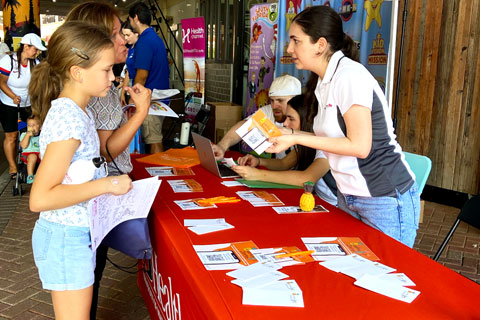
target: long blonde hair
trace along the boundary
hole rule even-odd
[[[43,61],[33,69],[29,89],[29,94],[31,98],[32,110],[35,115],[43,122],[51,105],[51,101],[58,97],[63,87],[64,83],[70,79],[69,73],[71,66],[78,66],[82,68],[88,68],[95,64],[100,58],[100,53],[105,49],[113,47],[110,35],[105,32],[104,28],[100,28],[92,24],[76,21],[66,22],[54,32],[48,46],[48,54],[47,59]]]

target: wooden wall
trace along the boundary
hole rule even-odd
[[[408,11],[405,31],[397,114],[397,135],[400,143],[405,151],[426,155],[432,160],[432,169],[427,184],[451,190],[472,194],[479,194],[480,190],[480,0],[410,0],[407,7]],[[402,0],[399,4],[396,67],[399,62],[399,49],[404,4]]]

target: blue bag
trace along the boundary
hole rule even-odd
[[[112,229],[103,240],[102,244],[112,248],[136,259],[151,259],[152,253],[152,249],[147,218],[139,218],[135,219],[129,220],[123,222]]]

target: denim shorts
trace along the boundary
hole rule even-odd
[[[41,218],[37,220],[34,228],[32,238],[32,243],[34,259],[39,272],[39,276],[44,289],[59,291],[84,289],[94,284],[95,255],[91,248],[90,232],[88,227],[81,227],[69,226],[53,222]]]
[[[397,197],[365,197],[349,195],[345,195],[338,191],[338,207],[363,222],[379,230],[410,247],[413,247],[419,223],[420,211],[420,198],[417,185],[415,182],[411,188],[402,194],[397,191]]]

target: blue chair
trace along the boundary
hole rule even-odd
[[[416,177],[416,181],[418,186],[419,192],[421,194],[423,190],[431,170],[432,162],[428,157],[421,155],[405,152],[404,153],[406,160]]]

